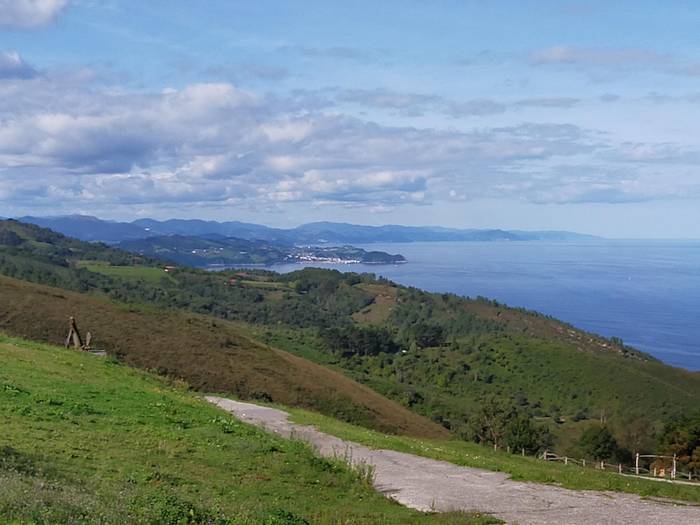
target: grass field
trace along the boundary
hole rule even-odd
[[[571,489],[628,492],[647,497],[659,497],[700,503],[700,486],[677,485],[649,480],[644,480],[576,466],[543,461],[532,457],[523,457],[476,444],[458,440],[429,440],[387,435],[338,421],[313,412],[297,409],[291,409],[292,419],[296,423],[315,426],[322,431],[338,437],[375,448],[388,449],[446,461],[459,465],[509,473],[513,479],[541,483],[554,484]]]
[[[43,524],[97,523],[108,524],[230,524],[299,525],[304,523],[337,524],[465,524],[494,523],[490,518],[461,514],[431,515],[411,511],[379,495],[370,487],[367,472],[351,471],[343,463],[318,458],[303,444],[278,438],[240,422],[189,393],[185,387],[105,359],[79,352],[30,343],[0,335],[0,418],[3,423],[0,446],[0,522]]]
[[[260,288],[270,290],[288,291],[292,289],[288,283],[282,283],[274,281],[252,280],[240,280],[241,284],[255,288]]]
[[[154,284],[158,284],[164,279],[175,282],[162,267],[133,266],[117,266],[91,261],[79,262],[80,266],[92,272],[100,273],[109,276],[127,280],[142,281]]]
[[[380,324],[386,321],[397,304],[397,297],[398,293],[396,288],[391,286],[376,284],[362,284],[358,286],[373,297],[373,303],[353,315],[353,320],[359,323],[374,324]]]

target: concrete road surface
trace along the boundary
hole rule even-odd
[[[217,397],[207,397],[208,401],[230,412],[241,420],[264,428],[285,437],[293,437],[308,442],[323,456],[349,457],[353,463],[364,463],[374,467],[374,484],[377,490],[406,506],[423,511],[475,511],[492,514],[510,524],[531,525],[628,525],[648,525],[668,524],[700,525],[700,509],[699,505],[644,500],[635,495],[611,492],[579,491],[549,485],[512,481],[507,474],[460,466],[445,462],[388,450],[375,450],[325,434],[312,427],[290,423],[287,412]]]

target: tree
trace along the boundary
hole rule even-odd
[[[483,401],[480,406],[467,420],[467,426],[466,437],[471,440],[481,443],[490,443],[497,446],[501,445],[507,429],[508,423],[515,414],[513,407],[501,399],[491,396]]]
[[[445,341],[445,335],[443,329],[439,325],[426,323],[419,323],[414,325],[412,331],[413,341],[415,341],[419,347],[425,348],[428,347],[437,347],[443,345]]]
[[[596,460],[601,461],[612,458],[615,456],[619,449],[618,443],[610,431],[606,426],[593,426],[584,431],[579,441],[579,445],[585,453]]]
[[[23,240],[17,233],[11,230],[0,230],[0,245],[11,246],[18,246],[22,244]]]
[[[616,426],[616,434],[618,437],[618,442],[630,450],[638,452],[655,450],[656,441],[656,435],[661,429],[655,428],[655,424],[644,417],[640,417],[628,420]]]
[[[375,356],[381,353],[393,354],[399,352],[402,348],[394,341],[390,332],[384,328],[371,326],[365,327],[349,325],[351,326],[329,328],[321,331],[320,334],[329,349],[333,352],[339,354],[343,357],[351,357],[356,355],[363,356]]]
[[[503,447],[510,447],[515,453],[523,450],[532,453],[552,445],[552,439],[550,433],[545,429],[534,424],[532,419],[527,413],[517,410],[511,401],[492,396],[485,399],[480,406],[467,420],[465,438],[480,443],[488,443]]]
[[[504,443],[508,446],[515,452],[523,450],[530,454],[535,453],[542,449],[552,447],[552,436],[546,428],[537,426],[533,422],[532,418],[521,412],[506,425],[504,439]]]
[[[680,463],[696,474],[700,472],[700,412],[694,415],[681,417],[667,423],[662,434],[660,445],[661,450],[668,454],[676,454],[679,462]]]

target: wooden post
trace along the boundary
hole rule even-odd
[[[582,460],[582,466],[584,467],[586,466],[586,462],[585,458],[583,459]]]
[[[604,460],[601,460],[600,465],[601,470],[605,470],[604,464]]]
[[[87,331],[85,341],[83,341],[76,323],[75,318],[71,316],[69,319],[69,328],[68,335],[65,342],[65,349],[72,345],[77,350],[89,351],[92,339],[92,334]]]
[[[567,465],[568,465],[568,457],[565,456],[564,459],[564,464]]]
[[[635,474],[638,475],[639,475],[639,460],[640,454],[637,452],[635,456]]]
[[[618,473],[621,474],[622,474],[622,465],[620,464],[618,464]]]
[[[673,456],[673,461],[671,473],[671,478],[674,479],[676,478],[677,457],[676,454],[677,453],[674,453]]]
[[[522,447],[521,452],[522,457],[526,456],[525,455],[525,449],[523,448]]]
[[[65,343],[65,347],[68,348],[72,342],[74,348],[78,349],[82,349],[84,345],[77,326],[75,319],[71,316],[69,319],[69,330],[67,338]]]
[[[654,467],[653,472],[653,476],[656,477],[657,477],[657,467]]]

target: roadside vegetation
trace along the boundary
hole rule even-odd
[[[295,408],[287,409],[291,414],[291,420],[298,424],[313,426],[323,432],[377,449],[387,449],[445,461],[459,465],[507,473],[515,480],[558,485],[569,489],[625,492],[647,497],[665,498],[700,503],[700,487],[649,480],[576,466],[544,461],[531,456],[526,457],[459,439],[443,440],[421,439],[383,434],[326,417],[320,414]]]
[[[23,524],[202,524],[215,525],[242,524],[289,525],[346,523],[351,524],[477,524],[498,523],[489,517],[464,514],[431,515],[412,511],[379,495],[371,486],[371,473],[365,469],[350,469],[342,462],[319,458],[304,444],[278,438],[239,421],[188,392],[187,384],[155,376],[120,365],[116,360],[0,336],[0,418],[3,422],[0,444],[0,522]]]

